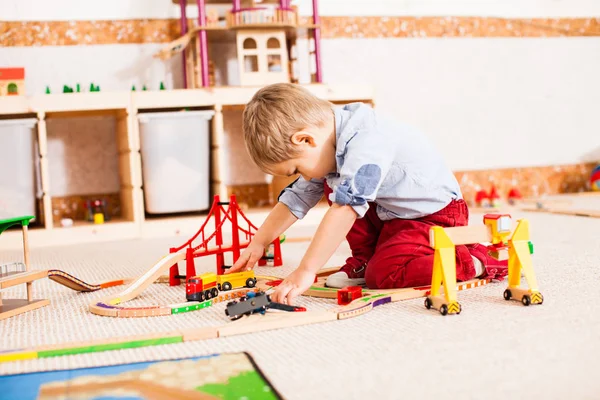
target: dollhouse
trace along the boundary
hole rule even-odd
[[[0,68],[0,96],[17,95],[23,95],[25,91],[25,72],[24,68]]]
[[[157,54],[159,58],[166,59],[183,52],[183,74],[185,81],[185,88],[202,88],[216,86],[260,86],[280,82],[298,82],[297,53],[296,38],[306,36],[309,42],[311,69],[311,83],[322,83],[320,59],[320,34],[318,8],[318,0],[313,0],[313,19],[299,17],[297,7],[291,5],[291,0],[172,0],[180,5],[181,13],[180,25],[183,36],[172,42]],[[189,28],[186,7],[188,3],[197,4],[199,17],[195,25]],[[237,61],[237,73],[225,77],[225,71],[229,69],[232,59]],[[220,9],[230,4],[231,8],[223,15],[218,14]],[[228,54],[227,49],[236,49],[236,55]]]

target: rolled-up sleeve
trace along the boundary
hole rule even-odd
[[[295,217],[302,220],[309,210],[315,206],[321,199],[324,193],[324,179],[311,179],[309,182],[302,177],[299,177],[281,192],[278,198],[278,201],[286,205]]]
[[[343,155],[344,159],[337,182],[329,198],[334,204],[351,206],[360,218],[364,217],[369,208],[368,202],[372,202],[376,199],[378,191],[394,160],[394,153],[387,150],[385,139],[380,135],[363,132],[357,132],[344,150]]]

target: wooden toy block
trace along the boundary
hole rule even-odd
[[[358,286],[351,286],[338,290],[337,295],[337,299],[338,305],[346,305],[350,303],[358,298],[362,297],[362,287]]]
[[[482,242],[491,242],[492,238],[491,232],[488,226],[484,225],[470,225],[461,227],[445,228],[445,236],[455,245],[453,246]],[[430,243],[431,241],[431,235],[430,237]]]

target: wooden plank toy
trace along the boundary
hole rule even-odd
[[[32,285],[33,281],[47,277],[47,271],[31,271],[29,257],[28,230],[29,223],[36,217],[30,216],[24,216],[8,219],[0,220],[0,234],[10,227],[16,225],[21,225],[23,238],[24,264],[15,263],[4,266],[3,272],[0,276],[0,289],[2,289],[21,284],[27,284],[27,299],[2,299],[2,295],[0,291],[0,320],[7,318],[48,305],[50,301],[45,299],[33,300]],[[9,266],[15,267],[9,271]]]

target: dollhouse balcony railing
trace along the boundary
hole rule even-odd
[[[296,26],[298,23],[298,17],[296,9],[269,8],[265,7],[258,7],[256,8],[245,8],[229,11],[227,16],[228,26],[233,27],[256,26],[261,25],[270,26]]]

